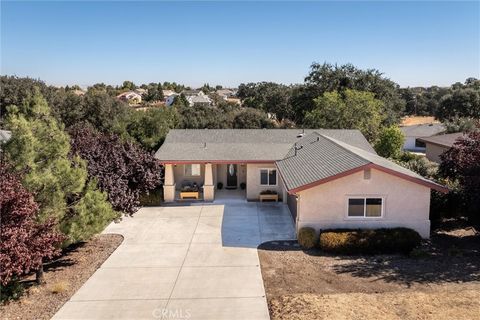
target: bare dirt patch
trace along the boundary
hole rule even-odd
[[[439,232],[411,257],[400,255],[355,256],[337,256],[324,254],[318,250],[303,251],[293,242],[271,242],[259,246],[259,254],[268,303],[272,319],[473,319],[477,319],[480,312],[480,236],[472,231],[451,230],[447,232]]]
[[[120,244],[123,240],[122,235],[107,234],[105,235],[99,235],[86,242],[67,248],[62,256],[48,264],[44,267],[46,284],[38,286],[33,284],[34,276],[26,277],[23,282],[27,288],[23,296],[18,301],[12,301],[0,306],[1,319],[20,319],[24,320],[31,319],[50,319],[60,308],[83,284],[102,264]]]

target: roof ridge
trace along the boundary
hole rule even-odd
[[[345,150],[349,153],[354,155],[370,163],[372,163],[372,161],[364,157],[357,153],[356,153],[342,145],[343,142],[341,142],[335,139],[325,135],[321,134],[318,134],[321,136],[325,138],[331,142],[335,144],[344,150]],[[344,143],[347,145],[353,148],[357,148],[347,143]]]

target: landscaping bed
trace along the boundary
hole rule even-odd
[[[21,281],[26,288],[22,297],[18,300],[12,300],[0,306],[0,310],[1,318],[6,320],[15,319],[50,319],[60,308],[83,284],[102,264],[120,244],[123,240],[122,235],[107,234],[93,237],[90,241],[74,246],[67,248],[59,258],[46,265],[44,269],[45,284],[39,286],[34,284],[34,275],[27,277]]]
[[[419,249],[414,250],[410,256],[402,255],[377,255],[351,256],[326,254],[317,249],[303,251],[294,241],[271,242],[263,244],[259,247],[259,254],[266,293],[272,319],[445,319],[449,318],[466,319],[475,319],[480,311],[480,236],[472,229],[439,231]]]

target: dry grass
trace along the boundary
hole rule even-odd
[[[382,319],[387,320],[422,319],[478,319],[480,312],[480,286],[467,287],[450,285],[448,289],[443,289],[427,292],[404,290],[405,291],[376,294],[355,293],[318,295],[312,294],[289,295],[273,298],[270,304],[271,319],[285,320],[330,319],[354,319],[361,320]]]
[[[49,289],[51,293],[56,294],[62,293],[68,290],[69,286],[69,284],[65,281],[59,281],[50,286]]]
[[[416,125],[420,124],[439,123],[438,119],[437,121],[433,116],[409,116],[411,117],[406,117],[402,119],[401,125],[404,126]]]
[[[46,284],[40,285],[36,285],[34,281],[34,275],[30,275],[23,280],[26,287],[24,294],[19,300],[10,301],[0,306],[0,319],[5,320],[29,320],[50,319],[60,308],[83,284],[110,255],[118,246],[122,242],[123,237],[119,235],[108,234],[106,235],[98,235],[87,242],[79,245],[70,247],[63,255],[54,261],[46,265],[44,269],[44,276]]]

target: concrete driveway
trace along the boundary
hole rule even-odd
[[[256,246],[265,241],[291,239],[295,237],[293,223],[287,207],[282,204],[237,202],[229,204],[143,208],[132,218],[124,218],[121,223],[109,225],[104,232],[122,234],[125,240],[108,259],[59,311],[52,319],[265,319],[269,319],[268,311]]]

